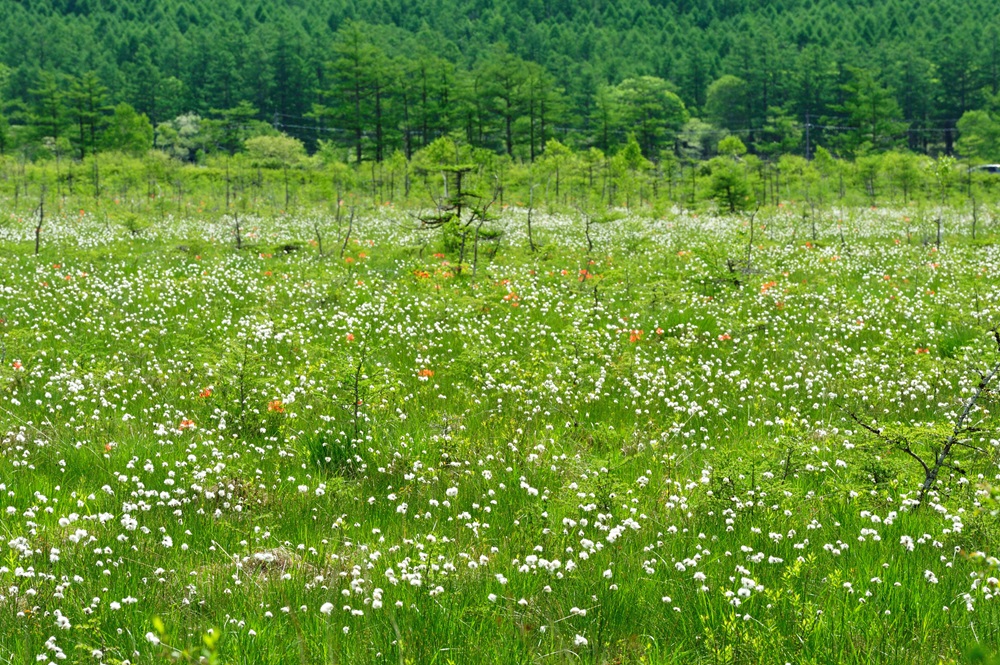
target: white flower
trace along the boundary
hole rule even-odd
[[[334,610],[334,606],[331,602],[326,602],[320,607],[320,612],[324,614],[329,614]]]
[[[157,645],[160,643],[160,639],[152,632],[146,632],[145,639],[153,645]]]
[[[589,643],[586,638],[578,634],[574,637],[574,644],[577,646],[585,646]]]
[[[446,495],[449,497],[456,497],[458,493],[458,488],[456,487],[449,487],[446,491]]]

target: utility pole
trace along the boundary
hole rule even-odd
[[[811,153],[810,130],[811,126],[810,119],[810,115],[807,111],[805,119],[805,157],[807,161],[811,161],[812,157]]]

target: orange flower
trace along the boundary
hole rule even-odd
[[[207,398],[211,396],[213,392],[211,388],[207,387],[203,389],[199,392],[199,397],[203,398]]]
[[[281,400],[274,400],[269,402],[267,407],[269,412],[283,413],[284,411],[283,404]]]
[[[354,258],[350,257],[345,257],[345,263],[346,263],[350,264],[354,262]]]
[[[731,340],[731,336],[727,333],[723,333],[718,336],[718,340],[721,341],[726,341]]]
[[[631,330],[629,339],[630,343],[636,343],[641,340],[642,336],[643,336],[644,332],[643,330]]]
[[[921,354],[925,354],[929,353],[930,349],[921,347],[922,348],[917,348],[915,353],[918,355]]]
[[[355,336],[351,333],[347,333],[346,336],[346,341],[349,342],[353,342],[355,338]]]
[[[23,371],[23,367],[22,363],[18,360],[15,360],[12,364],[14,370],[19,371]]]
[[[422,377],[426,377],[428,378],[434,376],[434,371],[427,368],[423,368],[418,372],[418,376]]]
[[[182,419],[178,429],[182,431],[189,429],[194,429],[195,425],[194,421],[189,419]]]

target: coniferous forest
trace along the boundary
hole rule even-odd
[[[1000,27],[992,2],[801,0],[770,2],[731,0],[509,1],[236,1],[46,0],[4,3],[0,8],[2,120],[0,149],[36,151],[54,142],[76,154],[157,144],[187,154],[240,149],[239,135],[258,123],[300,139],[313,152],[325,141],[354,161],[383,160],[400,150],[407,156],[445,134],[518,159],[535,160],[551,138],[574,148],[617,149],[634,133],[645,157],[658,162],[664,153],[705,155],[723,134],[736,134],[754,155],[812,154],[819,145],[842,157],[896,149],[989,159],[998,142],[996,96],[1000,88]]]

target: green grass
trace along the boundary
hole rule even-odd
[[[597,228],[590,257],[579,219],[537,216],[542,252],[528,252],[521,213],[510,211],[497,257],[456,275],[455,257],[401,213],[361,219],[345,260],[316,253],[309,217],[253,220],[257,244],[237,252],[220,222],[186,219],[152,223],[137,235],[86,217],[55,221],[37,258],[26,226],[0,246],[0,662],[145,663],[172,658],[230,663],[903,663],[960,662],[973,644],[994,653],[1000,641],[994,570],[970,553],[996,554],[999,532],[988,485],[997,477],[996,392],[986,395],[974,416],[980,429],[956,460],[966,475],[946,470],[922,508],[912,506],[923,472],[902,450],[865,432],[849,415],[905,433],[928,458],[979,378],[972,371],[997,359],[986,330],[1000,318],[997,246],[955,235],[937,252],[905,242],[905,226],[890,211],[861,211],[843,246],[836,231],[810,247],[794,235],[797,212],[775,213],[750,271],[730,280],[723,258],[746,256],[738,222],[722,218],[627,219]]]

